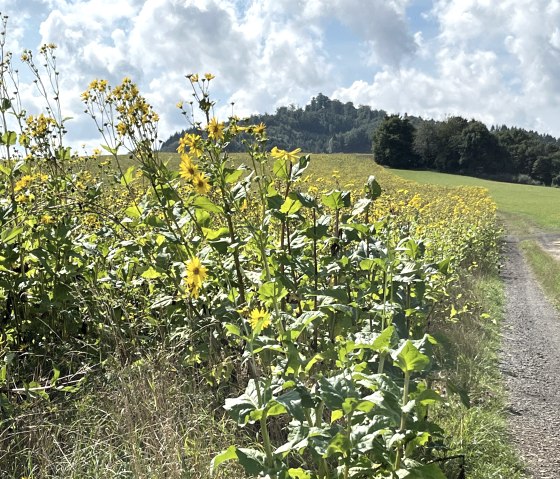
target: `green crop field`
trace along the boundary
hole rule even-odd
[[[506,183],[475,178],[471,177],[424,171],[399,170],[395,169],[389,171],[403,178],[419,182],[445,186],[478,186],[486,188],[497,204],[500,212],[514,230],[529,232],[535,228],[552,231],[560,229],[560,189],[547,187]]]

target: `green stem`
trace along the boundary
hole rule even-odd
[[[404,386],[402,400],[402,404],[401,408],[404,408],[408,402],[409,391],[410,375],[410,371],[405,371],[404,376]],[[404,451],[404,445],[401,445],[397,451],[397,455],[395,463],[395,470],[398,470],[400,468],[403,455]],[[407,414],[403,411],[402,411],[399,431],[402,433],[405,430]]]
[[[263,444],[265,451],[267,464],[270,468],[273,464],[273,459],[272,448],[269,435],[267,423],[267,416],[265,411],[262,416],[260,421],[262,438],[263,440]]]
[[[382,374],[384,370],[384,365],[387,354],[385,353],[380,353],[378,368],[378,374]]]

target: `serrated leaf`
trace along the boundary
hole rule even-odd
[[[332,209],[338,210],[344,207],[349,207],[351,203],[350,192],[346,191],[337,190],[333,190],[328,193],[321,196],[321,200],[324,205]]]
[[[424,354],[420,352],[418,348],[408,339],[398,350],[393,353],[394,364],[398,366],[404,373],[420,372],[426,369],[430,363],[430,358]]]

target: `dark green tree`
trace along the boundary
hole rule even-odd
[[[418,155],[413,151],[414,128],[408,119],[395,115],[391,115],[386,117],[375,132],[373,138],[373,153],[376,162],[380,164],[398,168],[416,168],[420,166]]]

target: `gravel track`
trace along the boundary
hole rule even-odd
[[[509,419],[513,441],[527,465],[529,478],[546,479],[560,478],[560,375],[558,370],[560,366],[560,315],[545,296],[519,248],[519,238],[507,237],[505,247],[505,265],[502,271],[505,287],[506,304],[502,346],[501,364],[509,395]],[[534,237],[552,254],[560,256],[560,235],[539,235]]]

